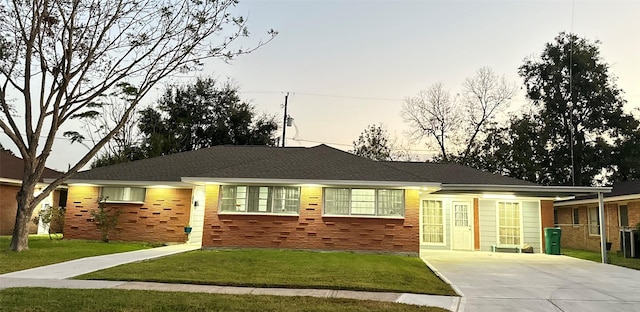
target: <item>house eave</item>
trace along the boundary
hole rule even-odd
[[[277,185],[307,185],[330,186],[361,186],[384,187],[409,188],[425,188],[434,191],[440,189],[441,183],[425,182],[388,181],[374,181],[352,180],[327,180],[305,179],[274,179],[252,178],[214,178],[192,177],[183,177],[182,182],[201,185],[208,184],[251,184],[256,185],[260,184]]]
[[[586,199],[572,200],[554,203],[554,207],[560,207],[577,205],[594,204],[598,203],[598,198],[589,198],[591,199]],[[628,201],[632,200],[636,200],[640,199],[640,194],[631,194],[627,195],[623,195],[610,197],[605,197],[604,200],[605,203],[610,202]]]
[[[447,193],[472,192],[477,192],[481,194],[494,193],[508,194],[521,196],[544,197],[561,197],[603,193],[611,192],[612,187],[584,187],[562,186],[519,185],[496,185],[474,184],[443,184],[440,193]]]
[[[192,184],[179,181],[144,181],[122,180],[89,180],[73,179],[69,179],[66,183],[70,186],[129,186],[152,187],[159,187],[182,188],[190,188],[194,185]]]

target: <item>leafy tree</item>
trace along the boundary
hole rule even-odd
[[[392,144],[389,139],[389,136],[386,129],[381,125],[369,125],[360,135],[357,141],[353,141],[353,147],[352,153],[358,156],[378,161],[387,160],[391,160],[392,156]]]
[[[151,157],[168,154],[187,151],[224,144],[245,145],[275,145],[274,135],[278,125],[273,119],[266,116],[256,116],[255,109],[248,103],[242,101],[239,96],[237,87],[229,83],[219,86],[215,80],[210,78],[201,78],[191,85],[168,87],[155,107],[150,107],[142,111],[139,126],[143,138],[141,149],[146,157]]]
[[[241,54],[249,53],[262,44],[250,49],[231,49],[237,39],[248,36],[245,18],[229,14],[238,0],[217,0],[199,1],[183,0],[149,1],[116,0],[112,1],[87,0],[51,0],[47,1],[0,1],[0,115],[0,128],[15,145],[24,163],[23,181],[17,196],[17,214],[10,250],[19,251],[28,249],[28,224],[34,209],[49,193],[86,164],[124,125],[140,101],[158,82],[177,72],[187,72],[200,69],[205,59],[216,58],[227,60]],[[124,111],[123,118],[64,174],[50,184],[40,193],[34,194],[36,184],[41,178],[55,138],[75,118],[98,114],[93,105],[100,95],[110,93],[126,79],[137,91]],[[71,131],[70,134],[75,141],[84,139]],[[13,97],[21,105],[13,105]]]
[[[616,85],[609,73],[609,65],[602,60],[599,49],[600,41],[594,42],[563,32],[556,37],[554,42],[546,44],[540,58],[527,60],[519,69],[520,76],[524,79],[527,95],[537,110],[534,117],[542,122],[543,139],[535,143],[546,147],[548,162],[548,178],[538,181],[547,184],[572,185],[591,185],[596,177],[608,166],[609,157],[612,147],[610,141],[617,138],[623,126],[623,121],[628,117],[622,109],[625,102],[621,96],[622,92]]]
[[[477,153],[482,140],[488,131],[488,126],[494,121],[496,114],[505,108],[516,91],[515,85],[506,81],[505,77],[500,77],[487,67],[483,67],[476,71],[476,75],[465,80],[459,97],[452,98],[449,91],[445,90],[442,83],[438,83],[420,92],[416,97],[408,98],[405,102],[402,109],[402,117],[412,128],[412,137],[416,139],[429,139],[436,142],[439,153],[438,159],[444,161],[455,161],[466,165],[473,161],[472,155]]]
[[[638,121],[631,115],[624,113],[622,109],[625,102],[622,98],[622,92],[609,74],[609,66],[600,58],[598,41],[592,42],[572,34],[560,33],[552,43],[547,43],[540,57],[526,60],[519,70],[519,74],[523,77],[528,97],[532,105],[530,111],[520,116],[513,116],[506,126],[493,125],[482,147],[475,154],[475,160],[471,163],[474,167],[511,176],[546,185],[589,185],[603,183],[607,173],[615,180],[638,177],[637,169],[640,159],[634,147],[639,137]]]

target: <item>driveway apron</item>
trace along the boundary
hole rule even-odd
[[[524,254],[473,252],[429,251],[423,258],[428,265],[456,289],[463,298],[458,311],[472,312],[477,311],[557,311],[578,312],[601,311],[640,311],[640,271],[563,256],[540,254]]]

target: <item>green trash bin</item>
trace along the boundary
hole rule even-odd
[[[561,255],[561,247],[560,243],[561,239],[561,228],[544,228],[545,238],[545,253],[552,255]]]

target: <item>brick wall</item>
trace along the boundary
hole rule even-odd
[[[14,227],[17,210],[17,205],[16,196],[20,187],[15,185],[0,185],[0,235],[12,235]],[[28,224],[30,234],[37,234],[37,225],[30,221]],[[37,216],[40,208],[39,204],[34,211],[32,216]]]
[[[0,235],[10,235],[12,234],[15,222],[17,208],[16,195],[19,189],[19,186],[4,185],[0,185]]]
[[[144,204],[109,203],[106,210],[121,209],[119,222],[115,229],[110,233],[110,240],[157,242],[185,242],[187,238],[182,227],[189,222],[190,213],[191,189],[147,188]],[[97,201],[99,196],[100,188],[87,186],[69,186],[64,233],[64,238],[75,239],[100,239],[100,233],[98,227],[91,218],[90,211],[98,208]]]
[[[588,225],[588,207],[597,207],[597,203],[588,205],[583,205],[556,207],[558,218],[558,225],[562,228],[561,247],[596,251],[600,251],[600,235],[590,235]],[[628,206],[629,226],[634,227],[640,220],[640,201],[634,201],[632,202],[613,202],[605,203],[605,212],[606,226],[605,228],[607,240],[612,243],[611,251],[616,251],[620,250],[620,233],[618,205],[625,204]],[[573,208],[577,208],[579,212],[579,225],[573,225]]]
[[[322,187],[301,187],[300,212],[298,216],[238,215],[218,215],[218,185],[207,185],[207,193],[203,239],[203,247],[255,247],[338,250],[383,251],[419,253],[419,190],[405,190],[405,219],[396,219],[341,217],[323,217]]]
[[[552,200],[540,200],[541,225],[542,229],[541,228],[541,233],[542,251],[546,251],[545,243],[544,228],[550,227],[554,227],[554,209]]]

